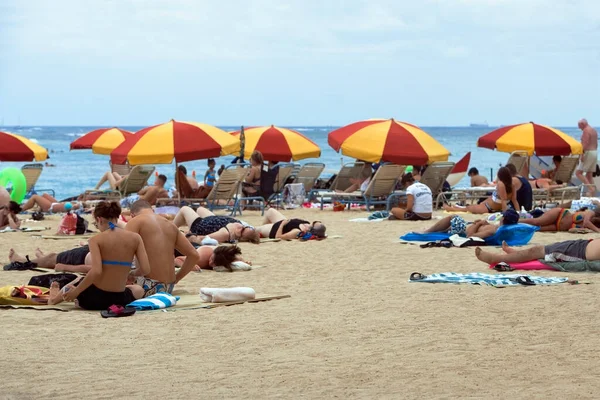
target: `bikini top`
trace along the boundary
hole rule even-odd
[[[110,265],[123,266],[131,268],[133,264],[132,262],[117,261],[109,260],[103,260],[101,261],[103,265]],[[118,227],[118,226],[112,223],[113,222],[108,222],[109,230],[113,230]]]
[[[105,265],[115,265],[119,266],[132,267],[132,262],[115,261],[109,260],[102,260],[102,264]]]
[[[206,174],[206,185],[209,187],[213,186],[216,179],[216,175],[215,171],[207,171]]]

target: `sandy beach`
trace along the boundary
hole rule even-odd
[[[287,299],[217,308],[144,313],[128,318],[102,319],[98,313],[1,309],[3,343],[1,398],[145,398],[157,396],[172,398],[445,398],[453,397],[498,398],[594,398],[599,390],[595,336],[600,327],[595,317],[599,303],[595,293],[600,276],[539,271],[540,275],[565,276],[594,284],[498,288],[464,285],[408,283],[410,272],[487,272],[487,267],[475,258],[473,249],[425,249],[397,242],[402,233],[423,228],[430,223],[389,221],[373,223],[349,222],[351,218],[367,216],[367,212],[299,210],[285,214],[326,222],[329,234],[343,237],[323,241],[241,244],[245,257],[267,267],[247,272],[226,273],[206,272],[189,274],[177,288],[176,293],[197,293],[200,287],[251,286],[260,295],[292,295]],[[37,246],[47,251],[61,251],[77,245],[79,238],[57,241],[34,238],[26,233],[5,233],[0,236],[0,259],[6,263],[11,246],[23,254],[33,254]],[[25,284],[35,272],[1,272],[0,286]],[[545,243],[582,237],[566,233],[536,233],[532,243]],[[257,212],[246,212],[242,218],[253,224],[261,220]],[[56,227],[59,218],[55,216],[35,225]]]

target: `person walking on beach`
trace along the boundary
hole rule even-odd
[[[189,273],[198,264],[200,257],[192,245],[178,229],[175,224],[160,216],[155,214],[150,204],[143,200],[138,200],[131,205],[130,209],[132,218],[127,224],[125,230],[137,233],[142,237],[150,262],[150,273],[136,278],[135,283],[144,288],[144,297],[160,292],[166,292],[171,293],[175,285]],[[175,273],[174,262],[175,248],[186,258],[178,273]]]
[[[581,142],[583,149],[583,153],[580,159],[580,163],[577,169],[576,174],[577,177],[583,184],[588,185],[588,196],[591,197],[595,194],[596,188],[594,187],[593,174],[596,171],[597,159],[598,135],[596,130],[588,124],[587,119],[582,119],[578,122],[578,126],[582,131]]]

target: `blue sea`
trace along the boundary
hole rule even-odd
[[[0,127],[1,130],[18,134],[33,140],[49,150],[50,154],[48,162],[56,166],[45,168],[36,186],[40,188],[53,188],[58,199],[77,195],[86,189],[93,188],[103,173],[109,170],[109,156],[95,155],[89,150],[70,151],[69,146],[71,142],[88,132],[101,127],[92,126],[12,127]],[[435,138],[451,152],[450,161],[459,161],[468,151],[472,153],[470,167],[476,166],[481,173],[489,177],[509,158],[507,154],[476,147],[477,138],[494,129],[493,127],[421,127]],[[324,162],[327,166],[323,176],[330,175],[338,171],[342,163],[353,161],[352,159],[337,153],[327,144],[327,134],[338,127],[312,127],[296,126],[291,128],[297,130],[308,137],[320,146],[323,155],[318,159],[306,159],[299,162]],[[190,173],[194,170],[198,177],[203,177],[206,169],[206,159],[184,163]],[[168,179],[167,187],[174,182],[174,164],[168,165],[155,165],[158,172],[166,175]],[[579,140],[581,135],[580,130],[576,126],[559,129]],[[233,155],[217,159],[217,166],[231,163]],[[21,167],[24,163],[0,163],[0,169],[9,166]],[[125,126],[120,128],[135,132],[145,127],[139,126]],[[226,131],[238,130],[240,126],[221,126]],[[468,186],[468,178],[465,177],[459,186]]]

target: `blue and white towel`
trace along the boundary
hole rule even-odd
[[[516,282],[518,277],[526,276],[537,285],[552,285],[566,282],[569,279],[565,277],[552,277],[538,276],[519,274],[495,274],[473,273],[464,274],[449,272],[447,273],[437,273],[426,276],[422,279],[409,280],[409,282],[440,283],[450,283],[459,284],[464,283],[491,286],[520,286],[523,284]]]
[[[147,310],[154,310],[166,308],[170,307],[175,306],[180,297],[171,295],[166,293],[158,293],[145,298],[136,300],[128,304],[127,307],[133,307],[140,311]]]

